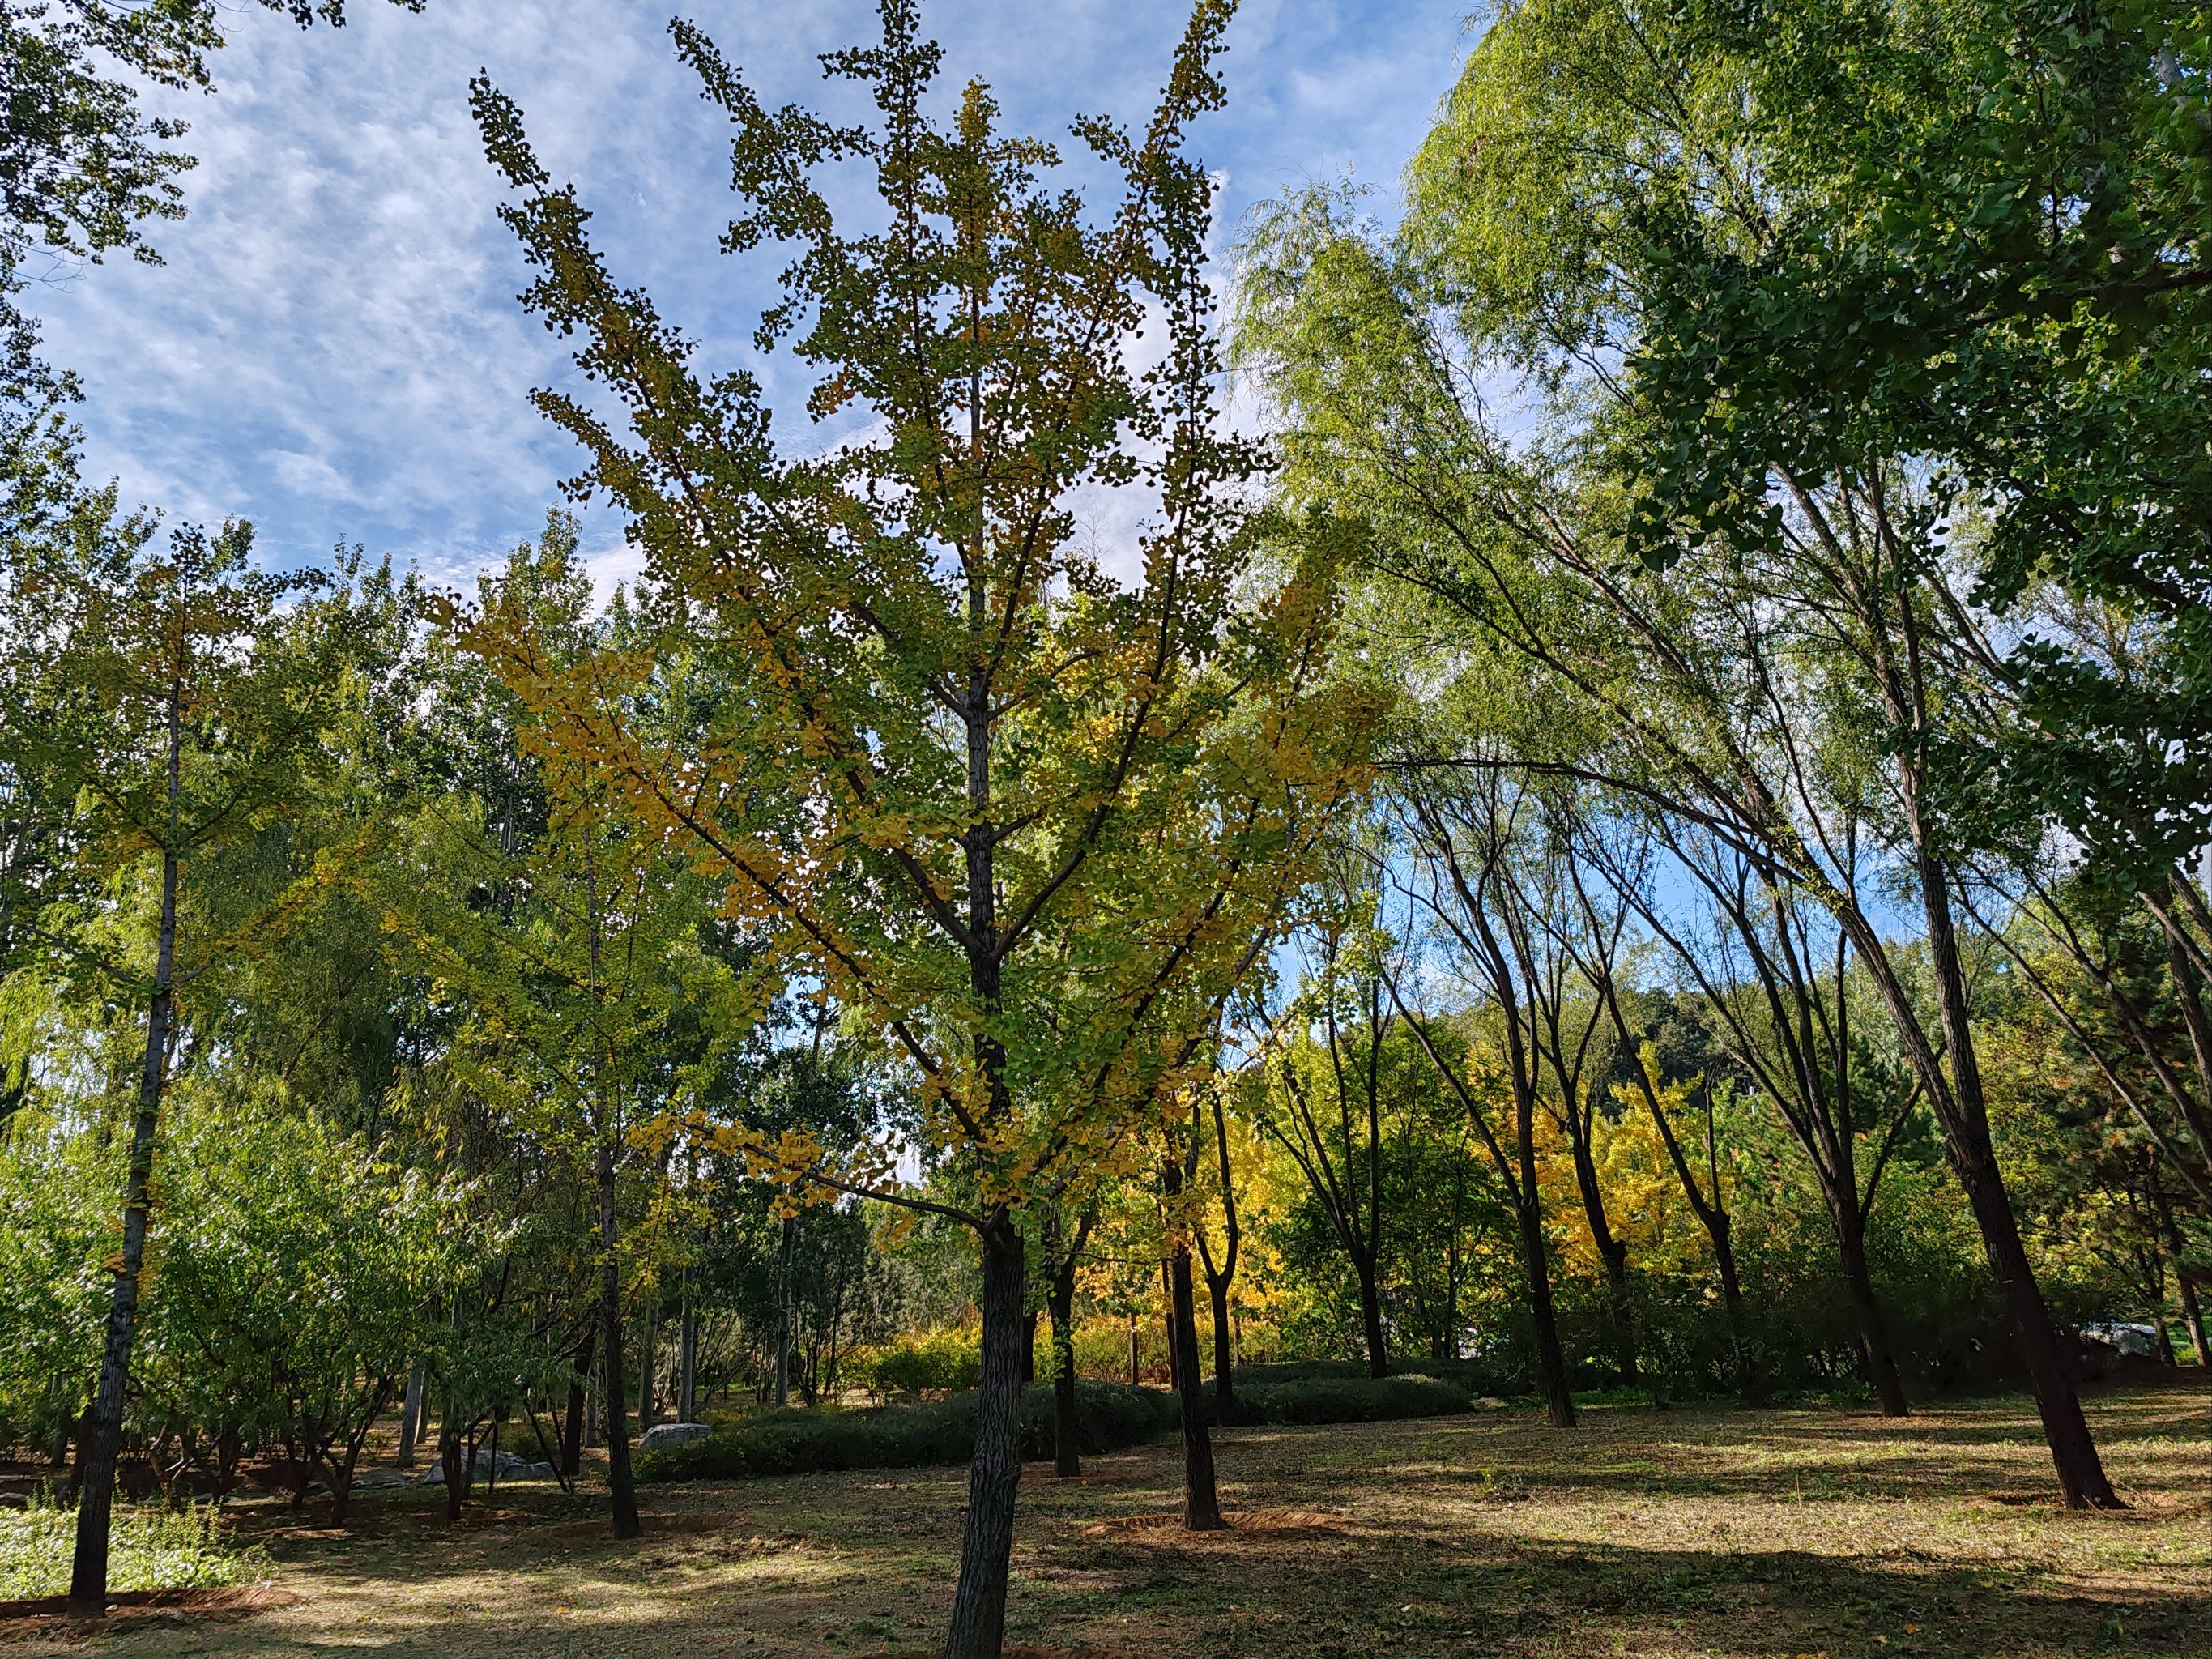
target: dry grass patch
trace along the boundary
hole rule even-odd
[[[1024,1480],[1009,1641],[1127,1659],[1352,1659],[1357,1656],[1682,1659],[2055,1658],[2105,1655],[2200,1659],[2212,1650],[2212,1391],[2174,1388],[2097,1398],[2090,1409],[2129,1513],[2071,1515],[2057,1505],[2033,1410],[2023,1400],[1936,1407],[1900,1423],[1830,1411],[1600,1410],[1566,1434],[1519,1410],[1420,1421],[1224,1431],[1218,1443],[1227,1506],[1248,1523],[1224,1534],[1186,1535],[1175,1524],[1180,1454],[1171,1443],[1093,1462],[1091,1479],[1056,1483],[1040,1464]],[[659,1488],[647,1494],[645,1539],[617,1545],[586,1502],[502,1491],[497,1515],[447,1528],[432,1492],[374,1493],[356,1534],[335,1537],[274,1514],[258,1524],[280,1589],[298,1599],[240,1623],[111,1630],[93,1648],[123,1656],[211,1654],[245,1659],[665,1659],[926,1654],[944,1627],[957,1556],[964,1470],[914,1468]]]

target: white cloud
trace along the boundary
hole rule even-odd
[[[434,0],[422,15],[363,3],[345,30],[300,33],[258,9],[245,9],[218,69],[219,94],[166,100],[193,124],[189,220],[155,228],[165,266],[114,264],[90,271],[45,300],[51,356],[82,373],[93,466],[140,499],[189,519],[253,518],[272,562],[294,563],[356,539],[450,580],[536,532],[578,453],[528,405],[529,389],[571,378],[562,347],[514,302],[529,275],[495,210],[502,198],[466,112],[466,82],[481,66],[521,104],[548,169],[576,180],[622,281],[645,285],[715,368],[752,361],[749,334],[781,260],[772,252],[740,263],[714,251],[727,212],[726,128],[673,57],[659,9],[629,0]],[[1260,0],[1231,29],[1230,109],[1201,129],[1200,150],[1230,178],[1229,223],[1255,197],[1352,165],[1368,178],[1391,178],[1448,84],[1460,32],[1456,12],[1432,6]],[[1059,135],[1073,113],[1104,111],[1139,121],[1167,66],[1183,10],[1164,0],[947,0],[926,13],[956,85],[972,73],[994,82],[1011,125]],[[692,11],[771,103],[833,100],[812,54],[868,35],[874,8],[858,0],[778,9],[722,1]],[[617,521],[602,511],[585,518],[595,579],[625,580],[635,569]],[[765,367],[771,395],[797,427],[798,385],[781,358]],[[1131,520],[1100,502],[1101,538],[1126,538]]]

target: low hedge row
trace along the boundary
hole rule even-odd
[[[1508,1397],[1527,1393],[1533,1384],[1493,1360],[1417,1358],[1408,1356],[1401,1374],[1423,1376],[1448,1383],[1474,1396]],[[1305,1360],[1237,1366],[1235,1383],[1239,1389],[1294,1382],[1368,1380],[1368,1368],[1363,1360]]]
[[[978,1412],[973,1392],[936,1400],[849,1410],[820,1408],[762,1413],[719,1430],[708,1439],[639,1455],[634,1468],[640,1481],[759,1478],[825,1471],[963,1463],[972,1455]],[[1237,1373],[1237,1419],[1240,1424],[1292,1425],[1388,1420],[1465,1413],[1473,1404],[1469,1390],[1457,1383],[1413,1373],[1375,1380],[1356,1372],[1293,1375],[1290,1367],[1252,1368]],[[1079,1445],[1085,1455],[1124,1449],[1178,1429],[1178,1402],[1170,1392],[1081,1377],[1077,1384]],[[1053,1401],[1049,1385],[1038,1383],[1024,1389],[1019,1444],[1026,1460],[1048,1460],[1054,1450]]]
[[[851,1410],[791,1410],[761,1413],[722,1429],[706,1440],[640,1455],[635,1474],[640,1481],[757,1478],[823,1471],[963,1463],[973,1454],[977,1418],[976,1396],[970,1392],[934,1401]],[[1164,1392],[1088,1379],[1078,1379],[1079,1446],[1086,1455],[1117,1450],[1149,1441],[1179,1421],[1174,1396]],[[1033,1384],[1024,1389],[1020,1413],[1020,1443],[1024,1459],[1046,1459],[1054,1454],[1053,1397],[1048,1385]]]
[[[1363,1376],[1293,1377],[1280,1382],[1248,1382],[1242,1370],[1236,1375],[1236,1415],[1241,1422],[1266,1425],[1306,1425],[1388,1420],[1461,1413],[1471,1409],[1473,1396],[1460,1384],[1413,1373],[1375,1379]]]

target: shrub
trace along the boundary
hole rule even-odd
[[[976,1397],[971,1391],[937,1401],[849,1410],[789,1410],[758,1414],[722,1429],[706,1440],[641,1455],[635,1468],[640,1481],[757,1478],[823,1471],[961,1463],[973,1454],[977,1416]],[[1086,1455],[1116,1450],[1148,1441],[1178,1422],[1172,1395],[1089,1379],[1078,1379],[1079,1445]],[[1020,1411],[1020,1443],[1023,1457],[1034,1460],[1052,1455],[1054,1434],[1051,1390],[1041,1383],[1024,1389]]]
[[[1401,1375],[1375,1380],[1363,1376],[1304,1377],[1245,1387],[1240,1376],[1237,1412],[1241,1421],[1257,1424],[1322,1424],[1398,1419],[1464,1413],[1471,1408],[1471,1396],[1463,1386],[1422,1375]]]
[[[141,1591],[236,1584],[257,1577],[267,1565],[258,1550],[232,1548],[221,1534],[219,1519],[211,1506],[183,1510],[123,1505],[114,1510],[108,1584],[114,1590]],[[26,1510],[0,1510],[0,1601],[49,1597],[67,1593],[70,1577],[76,1522],[75,1510],[40,1503]]]
[[[1358,1380],[1367,1378],[1368,1371],[1365,1362],[1335,1358],[1237,1365],[1232,1376],[1237,1390],[1271,1387],[1285,1382],[1329,1379]]]
[[[877,1395],[973,1390],[980,1381],[980,1329],[952,1328],[935,1331],[867,1351],[848,1364],[847,1375]]]

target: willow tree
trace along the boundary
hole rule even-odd
[[[677,48],[734,128],[732,254],[793,248],[757,343],[787,346],[813,379],[811,442],[781,440],[757,380],[742,371],[702,379],[681,333],[611,275],[573,188],[554,186],[529,148],[520,109],[483,81],[473,97],[490,158],[524,199],[503,210],[538,273],[526,302],[564,334],[612,408],[546,391],[538,404],[588,451],[587,482],[620,507],[647,561],[641,604],[665,631],[637,645],[636,675],[681,652],[743,692],[673,739],[653,735],[554,673],[518,678],[566,741],[610,758],[638,811],[727,882],[727,915],[792,981],[813,985],[908,1069],[916,1085],[915,1152],[946,1178],[926,1194],[901,1187],[889,1148],[839,1158],[798,1135],[751,1149],[799,1193],[859,1192],[952,1214],[980,1241],[984,1330],[979,1425],[948,1650],[963,1659],[1000,1650],[1019,1462],[1015,1418],[1028,1298],[1019,1208],[1035,1193],[1074,1200],[1085,1172],[1116,1167],[1193,1056],[1224,991],[1274,928],[1285,870],[1358,775],[1361,699],[1329,681],[1326,537],[1261,537],[1247,509],[1260,453],[1223,429],[1206,252],[1213,187],[1184,147],[1189,125],[1223,98],[1212,69],[1231,8],[1210,0],[1195,9],[1156,111],[1141,132],[1086,117],[1072,130],[1119,191],[1107,212],[1050,182],[1054,146],[1001,133],[989,90],[969,82],[941,125],[927,107],[941,58],[905,0],[884,0],[880,44],[826,55],[825,68],[872,94],[874,120],[842,128],[795,107],[770,112],[697,28],[675,24]],[[1125,547],[1100,550],[1085,519],[1117,500],[1139,525]],[[835,163],[857,168],[878,198],[853,228],[847,191],[817,179]]]
[[[2023,1242],[1993,1141],[1956,915],[1973,819],[1951,763],[1985,741],[1997,667],[1970,613],[1971,574],[1945,537],[1952,495],[1877,422],[1823,427],[1802,404],[1701,378],[1714,353],[1695,324],[1774,252],[1775,147],[1758,128],[1745,63],[1662,8],[1541,3],[1512,7],[1486,35],[1410,173],[1411,212],[1390,240],[1351,222],[1338,203],[1310,193],[1264,225],[1246,272],[1251,345],[1296,416],[1294,474],[1306,499],[1368,515],[1385,570],[1434,601],[1466,653],[1495,652],[1509,677],[1551,684],[1607,735],[1592,754],[1540,757],[1550,769],[1614,787],[1707,831],[1830,911],[1891,1019],[1981,1232],[2069,1505],[2116,1505],[2079,1399],[2074,1364]],[[1847,866],[1853,825],[1870,830],[1924,923],[1934,1017]],[[1511,380],[1526,402],[1504,421],[1486,395]],[[1784,301],[1760,301],[1779,332],[1793,331]]]

